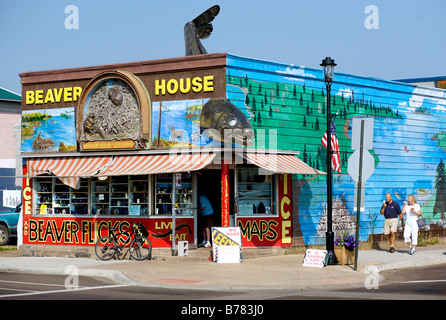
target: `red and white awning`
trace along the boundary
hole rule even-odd
[[[61,157],[39,158],[27,159],[27,172],[28,176],[32,177],[43,174],[54,174],[65,184],[75,188],[79,188],[79,178],[82,177],[94,176],[107,167],[113,159],[111,156],[93,156],[89,157]]]
[[[217,154],[213,153],[197,153],[175,154],[169,153],[167,154],[143,155],[106,155],[98,156],[64,157],[35,158],[27,159],[27,173],[29,177],[33,177],[44,174],[53,174],[59,178],[63,183],[75,189],[79,187],[79,182],[81,177],[103,177],[121,175],[133,175],[167,173],[196,171],[205,167],[211,163]],[[306,174],[325,174],[327,173],[312,168],[293,155],[287,154],[276,154],[248,153],[243,155],[249,162],[273,173]]]
[[[111,164],[105,170],[100,173],[100,176],[117,175],[127,175],[150,174],[165,173],[194,171],[199,170],[211,163],[215,156],[215,154],[203,153],[189,153],[185,154],[163,154],[143,156],[138,155],[128,156],[117,156]]]
[[[301,160],[294,155],[286,154],[262,153],[248,153],[244,154],[244,158],[250,162],[266,170],[274,173],[285,174],[285,173],[292,174],[309,174],[322,175],[327,173],[315,169],[311,167],[306,164]]]
[[[27,172],[29,177],[32,177],[43,174],[54,174],[65,184],[75,189],[79,187],[79,181],[81,177],[104,177],[112,175],[131,175],[182,172],[194,171],[199,170],[211,163],[216,154],[208,153],[189,153],[187,154],[163,154],[151,155],[113,156],[70,157],[33,158],[27,160]]]

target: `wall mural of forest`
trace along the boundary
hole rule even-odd
[[[355,186],[347,171],[347,160],[353,152],[351,148],[351,133],[352,119],[356,117],[374,117],[374,148],[370,151],[375,159],[375,171],[366,184],[365,212],[361,212],[360,229],[360,240],[367,240],[371,234],[383,234],[384,218],[379,213],[385,194],[390,192],[401,207],[409,194],[414,194],[421,207],[427,224],[424,230],[443,234],[446,227],[445,217],[446,205],[446,176],[444,163],[446,154],[446,92],[440,89],[419,87],[385,80],[336,73],[332,89],[332,113],[337,115],[335,121],[341,156],[341,174],[333,174],[333,227],[335,234],[354,232],[356,217],[353,207]],[[228,59],[227,78],[227,97],[247,115],[256,133],[256,142],[251,148],[263,147],[275,149],[300,151],[299,158],[316,169],[326,171],[325,160],[326,149],[320,143],[326,129],[326,93],[321,70],[250,59],[229,55]],[[293,194],[294,237],[303,237],[305,244],[325,244],[326,218],[326,176],[293,175]],[[268,135],[269,130],[274,130],[272,136]]]

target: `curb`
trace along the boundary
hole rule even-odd
[[[131,279],[124,275],[121,271],[111,270],[87,269],[78,268],[76,269],[67,269],[72,266],[69,266],[62,268],[25,267],[5,266],[0,266],[0,273],[15,273],[26,274],[49,275],[75,275],[89,277],[106,279],[113,282],[117,284],[134,285],[139,285],[140,283]]]
[[[229,291],[234,289],[230,287],[227,288],[209,287],[204,288],[196,287],[175,285],[152,283],[139,282],[129,278],[120,271],[99,269],[87,269],[77,268],[77,275],[87,277],[98,278],[108,280],[116,284],[132,286],[146,287],[157,288],[172,289],[195,290],[218,291]],[[30,267],[0,266],[0,273],[16,273],[23,274],[46,275],[63,275],[67,276],[74,275],[66,270],[69,266],[65,268],[56,268]],[[244,288],[248,290],[253,288]]]
[[[370,265],[366,266],[365,271],[365,272],[372,273],[377,270],[370,270],[376,268],[379,272],[382,271],[390,270],[407,268],[416,267],[420,267],[431,266],[441,264],[446,264],[446,256],[443,257],[433,258],[422,260],[408,261],[402,262],[388,263],[384,264]]]

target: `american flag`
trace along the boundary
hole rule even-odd
[[[330,125],[331,139],[331,143],[332,157],[331,155],[332,166],[333,170],[338,172],[339,174],[341,170],[341,167],[339,147],[337,136],[334,119],[333,119]],[[327,132],[325,132],[324,136],[323,136],[321,141],[325,148],[327,148]]]

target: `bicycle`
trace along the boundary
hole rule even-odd
[[[119,229],[109,229],[109,236],[103,236],[99,238],[95,246],[95,252],[98,258],[105,261],[112,259],[117,255],[119,257],[122,253],[125,246],[129,243],[129,250],[131,258],[141,261],[151,257],[152,245],[149,239],[139,233],[140,223],[137,224],[133,223],[132,230],[119,233],[115,233]],[[117,237],[123,235],[128,237],[121,245]]]

